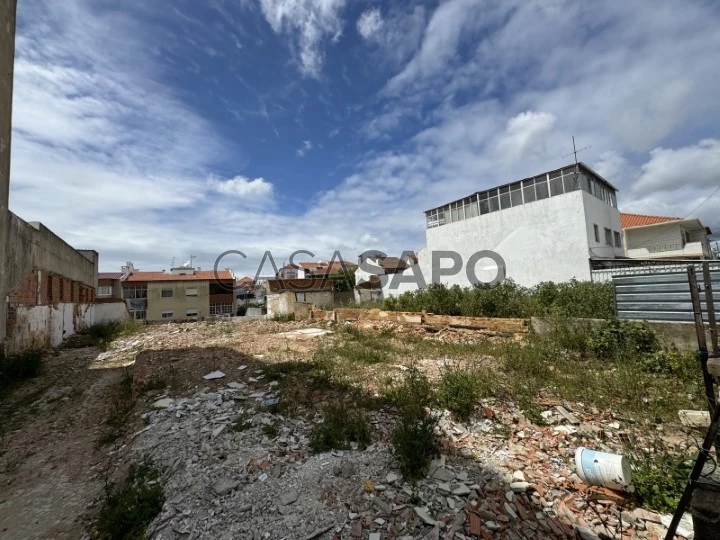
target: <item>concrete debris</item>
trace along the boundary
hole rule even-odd
[[[163,398],[158,400],[153,403],[153,408],[157,408],[161,409],[166,408],[170,406],[174,403],[174,400],[170,398]]]
[[[680,410],[678,414],[681,424],[685,427],[706,429],[710,426],[711,419],[709,411]]]
[[[280,496],[280,500],[281,504],[285,505],[289,505],[295,503],[298,498],[298,494],[296,490],[291,490],[284,493]]]
[[[209,373],[203,377],[206,380],[212,380],[221,378],[225,377],[225,373],[221,371],[214,371],[210,373]]]

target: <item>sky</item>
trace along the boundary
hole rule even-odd
[[[717,232],[720,228],[720,175],[720,109],[716,101],[720,77],[720,2],[710,1],[447,0],[443,1],[313,0],[125,0],[64,0],[60,2],[18,0],[10,209],[27,221],[41,221],[74,247],[99,251],[101,271],[117,271],[128,260],[142,270],[160,270],[192,259],[195,265],[209,270],[221,254],[232,250],[218,264],[254,276],[266,250],[280,267],[296,249],[312,252],[295,260],[329,260],[336,251],[352,262],[365,250],[378,249],[395,256],[424,246],[425,210],[481,190],[572,163],[572,135],[583,150],[577,156],[619,188],[618,200],[621,211],[698,218]]]

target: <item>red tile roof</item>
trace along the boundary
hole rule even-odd
[[[181,275],[162,272],[135,272],[128,277],[127,282],[170,281],[212,281],[216,280],[231,281],[234,279],[232,273],[226,270],[220,270],[216,273],[211,270],[209,271],[196,271],[192,274]]]
[[[243,277],[236,280],[237,285],[250,285],[253,283],[254,279],[250,277],[246,276]]]
[[[123,277],[123,273],[119,272],[99,272],[98,275],[98,279],[106,279],[115,280],[120,279]]]
[[[294,279],[281,279],[267,280],[267,285],[271,292],[291,291],[304,292],[323,290],[332,290],[333,286],[333,281],[328,278],[319,278]]]
[[[680,218],[675,217],[647,215],[628,213],[620,213],[621,222],[621,226],[623,229],[627,228],[650,225],[654,224],[679,220]]]

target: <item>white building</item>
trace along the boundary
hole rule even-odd
[[[712,259],[713,255],[708,237],[711,232],[709,228],[704,226],[697,217],[689,217],[683,219],[672,217],[622,213],[621,218],[626,256],[635,259]]]
[[[426,247],[418,252],[419,266],[426,283],[439,282],[449,285],[471,286],[476,279],[489,284],[498,274],[497,264],[491,258],[472,256],[482,250],[497,253],[504,261],[506,277],[523,286],[533,286],[544,281],[564,282],[572,279],[591,280],[589,259],[623,257],[622,235],[615,187],[587,166],[580,163],[486,190],[426,211]],[[454,275],[433,276],[433,266],[437,267],[437,259],[442,251],[453,251],[461,257],[462,269]],[[396,289],[390,283],[382,288],[385,297],[408,289],[407,283]],[[442,269],[456,265],[447,257],[440,262]],[[410,268],[400,275],[407,278],[416,269]]]

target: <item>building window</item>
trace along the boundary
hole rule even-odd
[[[132,286],[124,288],[123,293],[125,299],[136,299],[147,298],[147,288],[145,287]]]
[[[606,228],[604,229],[605,233],[605,241],[606,245],[612,246],[613,245],[612,238],[612,232],[610,229]]]
[[[198,289],[196,288],[186,288],[186,296],[198,296]]]
[[[142,320],[146,319],[147,314],[145,310],[137,310],[133,312],[133,316],[135,320]]]
[[[598,243],[600,243],[600,237],[599,228],[597,224],[595,224],[593,225],[594,229],[594,233],[595,241]]]
[[[173,290],[171,289],[163,289],[161,292],[161,297],[166,298],[174,297],[173,296]]]
[[[186,317],[189,318],[197,318],[198,316],[198,310],[196,309],[187,309],[186,312]]]
[[[299,292],[295,293],[295,298],[297,302],[305,302],[306,300],[306,293],[302,292]]]
[[[163,311],[161,315],[162,318],[165,319],[172,319],[173,317],[173,312],[171,311]]]
[[[99,298],[106,297],[110,297],[112,294],[112,287],[108,286],[102,286],[97,288],[97,297]]]
[[[614,231],[614,237],[615,247],[621,247],[621,236],[619,232],[618,231]]]
[[[216,303],[214,304],[210,304],[209,310],[210,316],[225,315],[232,315],[233,305],[232,303]]]

